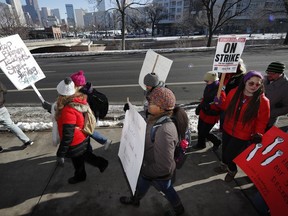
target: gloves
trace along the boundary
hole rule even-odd
[[[255,133],[257,134],[252,135],[251,139],[251,143],[257,143],[255,144],[260,143],[262,142],[262,139],[263,135],[259,133]]]
[[[42,103],[42,107],[50,113],[51,113],[51,108],[52,106],[49,102],[45,101]]]
[[[57,162],[59,166],[64,166],[65,159],[64,158],[64,157],[57,157]]]
[[[123,109],[125,113],[128,109],[129,111],[129,104],[127,103],[126,102]]]
[[[220,97],[219,99],[216,95],[214,98],[214,103],[217,105],[221,105],[222,103],[222,98]]]
[[[200,114],[200,112],[202,105],[200,103],[195,110],[195,114],[198,115]]]

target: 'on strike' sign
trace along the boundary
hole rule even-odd
[[[18,90],[21,90],[31,85],[34,86],[34,83],[46,77],[28,49],[22,40],[19,35],[12,35],[4,38],[0,38],[0,67],[2,70],[11,81]]]
[[[240,38],[234,37],[219,37],[217,45],[216,53],[214,59],[213,68],[212,70],[216,72],[223,73],[235,73],[237,69],[238,63],[240,59],[245,46],[246,38],[244,37]]]

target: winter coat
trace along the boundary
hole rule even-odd
[[[4,107],[5,100],[4,96],[7,92],[7,89],[5,85],[1,82],[0,83],[0,108]]]
[[[270,100],[270,121],[269,119],[268,127],[274,126],[272,125],[276,123],[278,117],[282,115],[286,115],[288,112],[288,82],[287,75],[286,77],[284,73],[283,76],[276,80],[277,81],[269,82],[265,76],[265,78],[264,82],[265,92],[266,97]]]
[[[196,113],[197,115],[199,109],[199,118],[204,122],[208,124],[213,124],[217,123],[220,117],[220,113],[221,109],[217,106],[214,103],[214,99],[217,94],[219,85],[219,81],[216,81],[211,84],[207,85],[204,90],[203,98],[200,103],[196,109]]]
[[[68,104],[63,108],[60,116],[57,120],[58,129],[60,140],[60,145],[58,149],[57,154],[58,157],[62,157],[67,156],[67,154],[71,148],[75,147],[82,144],[86,140],[87,136],[82,130],[84,127],[84,117],[83,113],[78,110],[74,108]],[[72,102],[75,103],[79,104],[79,106],[87,107],[88,106],[86,99],[82,100],[79,98],[74,98]]]
[[[242,103],[243,102],[241,110],[237,121],[235,123],[235,112],[234,115],[230,118],[228,118],[226,114],[223,126],[223,130],[230,135],[239,139],[244,140],[250,140],[252,135],[256,134],[254,133],[259,133],[264,134],[267,126],[270,115],[270,107],[268,97],[267,99],[263,93],[260,97],[260,106],[258,111],[258,115],[253,119],[249,120],[251,121],[244,125],[243,126],[242,120],[248,104],[250,99],[252,98],[248,97],[244,99],[244,100],[240,102],[238,98],[237,107],[238,107],[239,102]],[[230,91],[224,103],[224,110],[226,110],[230,103],[234,95],[237,90],[237,88],[235,88]]]
[[[239,86],[240,83],[244,75],[243,73],[239,74],[235,73],[227,73],[225,76],[224,82],[223,84],[225,88],[225,92],[227,96],[229,92],[233,89]]]
[[[144,177],[151,179],[162,179],[164,180],[171,179],[176,168],[176,164],[174,158],[174,153],[176,145],[178,142],[178,135],[176,127],[173,122],[168,122],[159,127],[158,128],[155,134],[155,140],[156,141],[152,142],[151,137],[151,130],[154,124],[160,117],[156,119],[152,116],[149,116],[148,123],[147,122],[145,141],[145,146],[143,162],[142,166],[141,173]]]

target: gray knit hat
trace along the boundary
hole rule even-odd
[[[274,62],[270,63],[266,71],[267,72],[280,73],[284,73],[285,67],[285,65],[283,63],[279,62]]]
[[[155,87],[159,84],[159,80],[158,76],[154,73],[148,73],[144,78],[144,84],[147,86]]]

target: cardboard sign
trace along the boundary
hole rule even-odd
[[[125,172],[131,189],[133,194],[135,193],[138,178],[142,164],[144,153],[145,140],[146,128],[146,123],[142,116],[139,114],[131,103],[129,103],[129,110],[126,111],[125,115],[124,126],[122,131],[119,150],[118,155],[121,161],[123,168]]]
[[[282,215],[288,212],[288,142],[288,134],[274,126],[264,134],[262,143],[254,144],[248,147],[247,149],[234,159],[234,162],[246,173],[256,186],[269,207],[272,216]]]
[[[235,73],[237,69],[238,63],[240,59],[245,45],[246,39],[245,37],[240,38],[236,37],[219,37],[218,40],[217,47],[212,70],[219,73]]]
[[[154,50],[149,49],[146,54],[142,67],[139,77],[139,85],[145,90],[146,90],[146,86],[144,84],[144,78],[146,74],[154,72],[154,73],[158,75],[160,81],[164,82],[165,83],[171,67],[173,61],[165,57],[160,55],[153,51]]]
[[[45,76],[41,69],[28,49],[22,40],[19,35],[13,35],[0,39],[0,67],[1,69],[11,81],[18,90],[21,90],[31,85],[34,89],[34,83],[46,77]]]

